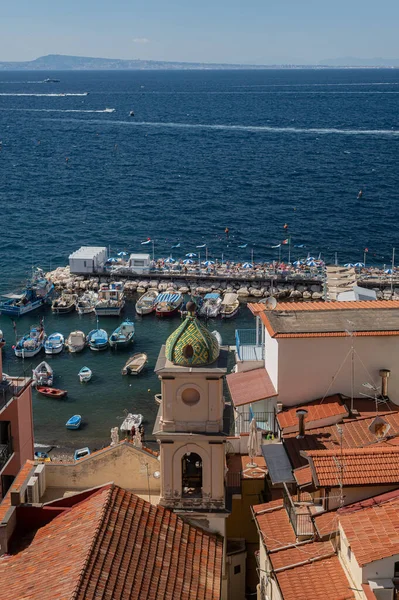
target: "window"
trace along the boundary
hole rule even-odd
[[[351,554],[352,556],[351,548],[352,547],[348,546],[347,551],[347,555],[349,562],[351,559]]]
[[[183,349],[183,354],[185,358],[189,359],[193,357],[194,351],[193,347],[189,344],[187,344]]]
[[[197,498],[202,496],[202,459],[197,453],[186,453],[182,459],[182,496],[186,498]]]
[[[145,265],[145,261],[143,260],[138,259],[134,259],[134,266],[139,267],[144,267]]]
[[[197,389],[193,388],[188,388],[184,389],[181,395],[182,400],[185,404],[189,406],[193,406],[199,402],[200,398],[200,394]]]
[[[241,572],[241,565],[238,565],[234,566],[234,575],[242,573]]]
[[[88,266],[87,265],[87,263],[85,260],[84,262],[84,267]]]
[[[399,562],[395,562],[394,565],[394,578],[399,578]]]

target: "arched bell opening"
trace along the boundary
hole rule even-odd
[[[187,498],[198,498],[202,497],[203,478],[202,469],[202,458],[196,453],[188,452],[182,456],[182,497]]]

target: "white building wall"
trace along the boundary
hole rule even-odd
[[[344,568],[348,573],[353,582],[354,582],[357,589],[362,589],[362,570],[358,563],[354,554],[351,549],[341,524],[339,524],[340,542],[338,550],[338,555],[341,562]]]
[[[270,336],[265,327],[265,363],[266,369],[275,388],[277,392],[279,391],[278,387],[279,359],[279,346],[278,341]]]
[[[394,555],[380,560],[375,561],[364,566],[362,570],[363,583],[365,583],[369,580],[386,579],[391,579],[394,577],[395,567],[395,563],[399,561],[399,553]]]
[[[344,504],[345,506],[363,500],[373,497],[373,496],[381,494],[397,489],[397,485],[393,485],[389,486],[361,486],[345,487],[343,488]],[[332,510],[338,508],[340,504],[340,492],[339,488],[333,488],[329,491],[328,498],[328,510]],[[325,489],[322,495],[327,496]]]
[[[278,345],[278,401],[289,406],[337,393],[351,396],[351,343],[354,339],[355,361],[354,393],[357,397],[366,391],[362,384],[366,382],[380,384],[379,370],[385,368],[391,371],[388,386],[389,397],[394,403],[399,404],[399,336],[369,336],[352,338],[346,337],[297,338],[278,338]],[[273,345],[266,341],[266,367],[270,376],[275,378],[276,368],[275,356],[273,352]],[[268,345],[271,350],[268,358]]]

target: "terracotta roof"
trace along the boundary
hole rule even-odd
[[[325,449],[339,451],[341,439],[335,424],[309,430],[303,439],[296,439],[296,432],[283,434],[284,445],[294,469],[307,464],[307,460],[299,454],[302,451],[318,450]],[[371,445],[376,443],[376,437],[369,431],[369,427],[375,417],[376,413],[372,411],[371,401],[370,404],[370,412],[364,412],[358,417],[344,419],[340,426],[342,430],[342,442],[343,448],[353,448]],[[393,436],[399,434],[399,412],[386,410],[378,413],[392,426],[388,433]]]
[[[311,312],[316,311],[347,310],[369,309],[373,310],[378,309],[395,309],[399,308],[399,300],[392,300],[388,301],[384,300],[378,300],[371,303],[368,301],[357,301],[346,303],[347,305],[343,306],[342,302],[336,301],[326,302],[322,301],[316,302],[279,302],[276,308],[280,311],[306,311]],[[254,315],[265,312],[267,306],[263,303],[248,303],[248,307]]]
[[[11,491],[19,491],[27,478],[29,474],[35,467],[35,463],[31,460],[27,460],[17,475],[7,493],[1,502],[0,507],[0,524],[11,505]]]
[[[392,493],[383,494],[368,501],[351,506],[349,510],[345,508],[338,511],[340,523],[357,562],[361,567],[369,563],[388,557],[399,554],[399,490]]]
[[[188,524],[170,510],[151,504],[116,486],[111,485],[102,488],[87,499],[68,509],[37,531],[33,540],[27,548],[17,554],[4,558],[0,562],[0,577],[2,582],[0,600],[23,598],[27,600],[53,600],[57,598],[73,598],[77,600],[116,600],[123,599],[154,600],[159,598],[189,600],[214,600],[220,598],[223,543],[221,538]]]
[[[339,486],[341,477],[344,486],[394,484],[399,483],[399,447],[367,447],[338,450],[318,450],[305,452],[308,457],[315,484],[321,487],[334,487]]]
[[[286,568],[292,565],[312,559],[334,554],[335,551],[331,541],[313,541],[307,543],[299,544],[279,550],[271,551],[270,555],[269,555],[274,569]]]
[[[288,408],[277,414],[277,419],[281,429],[294,428],[293,431],[298,431],[298,418],[296,412],[299,408],[305,408],[308,413],[305,418],[305,430],[318,426],[314,422],[333,417],[337,417],[337,421],[349,414],[347,408],[338,394],[309,402],[305,404]]]
[[[317,531],[320,538],[328,536],[338,531],[338,519],[337,510],[332,511],[324,512],[314,515],[313,520]]]
[[[267,469],[265,460],[263,456],[257,456],[253,458],[253,462],[257,465],[254,467],[247,467],[251,460],[248,455],[240,455],[236,454],[234,455],[228,455],[227,462],[228,472],[233,473],[240,474],[241,479],[264,479],[267,474]]]
[[[300,467],[294,470],[293,473],[295,479],[299,487],[304,486],[306,486],[312,483],[313,479],[311,470],[310,466],[303,466],[305,467]]]
[[[227,375],[226,379],[234,406],[240,406],[268,398],[276,396],[277,393],[271,380],[265,368],[264,367],[238,373],[234,373]]]
[[[283,506],[282,499],[259,505],[253,507],[254,514],[260,530],[262,534],[265,545],[269,551],[291,545],[296,543],[296,536],[293,529],[286,510]]]

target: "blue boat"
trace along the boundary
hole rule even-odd
[[[33,326],[35,327],[31,327],[30,332],[19,339],[14,347],[14,351],[16,356],[22,358],[30,358],[36,355],[43,349],[46,338],[46,335],[42,326],[38,327]]]
[[[91,350],[96,351],[100,351],[106,349],[108,345],[108,335],[106,331],[102,329],[96,329],[89,332],[87,336],[87,342]]]
[[[85,457],[90,455],[91,453],[89,448],[87,447],[83,447],[85,448],[82,448],[75,450],[74,455],[74,460],[78,460]]]
[[[0,314],[7,315],[13,317],[18,317],[31,311],[39,308],[44,304],[50,302],[54,291],[54,287],[53,283],[45,278],[42,269],[36,269],[31,279],[28,283],[24,291],[20,294],[7,294],[3,296],[8,299],[0,303]]]
[[[113,332],[109,338],[109,343],[111,347],[118,348],[125,348],[129,346],[133,341],[135,332],[135,328],[134,323],[129,320],[126,320]]]
[[[80,428],[81,423],[82,419],[81,415],[73,415],[66,423],[66,428],[72,430],[76,430]]]

